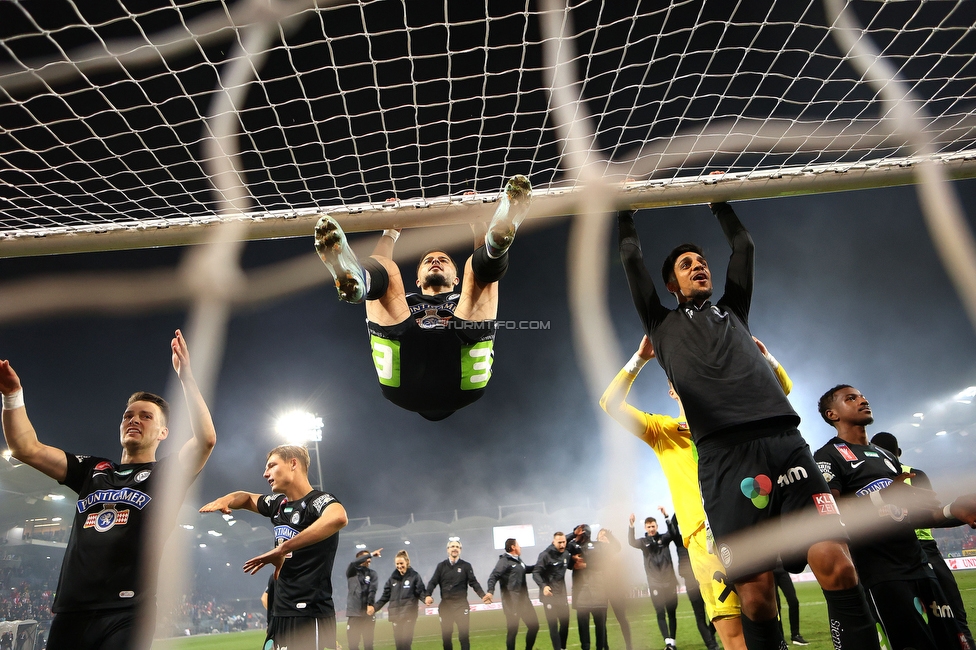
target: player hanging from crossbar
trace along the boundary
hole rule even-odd
[[[490,379],[498,301],[498,283],[508,269],[508,251],[519,225],[527,213],[531,196],[531,184],[525,176],[517,175],[508,180],[493,217],[483,237],[476,231],[475,251],[465,263],[462,283],[455,261],[441,249],[431,249],[421,257],[417,270],[419,293],[407,293],[399,268],[391,257],[400,230],[385,230],[371,256],[360,263],[336,220],[323,216],[315,227],[315,249],[335,279],[340,300],[353,303],[365,302],[372,356],[383,396],[395,404],[436,422],[479,399]]]

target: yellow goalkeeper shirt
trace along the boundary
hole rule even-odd
[[[668,415],[652,414],[641,411],[625,401],[637,376],[623,368],[610,384],[600,401],[601,407],[615,419],[621,420],[610,408],[616,408],[618,413],[627,413],[627,419],[643,423],[643,432],[635,434],[653,449],[660,462],[670,489],[674,509],[683,537],[683,543],[687,548],[690,538],[706,523],[698,479],[698,455],[687,423]],[[792,382],[780,364],[773,370],[785,393],[789,394],[792,387]],[[612,407],[608,403],[611,396],[618,391],[622,394],[619,405]]]

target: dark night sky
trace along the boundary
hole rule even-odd
[[[499,318],[549,320],[548,331],[502,331],[498,335],[493,379],[483,399],[439,424],[391,406],[380,395],[370,360],[361,307],[339,304],[330,285],[235,315],[231,323],[217,393],[211,401],[220,441],[201,481],[202,500],[236,489],[261,490],[264,452],[276,443],[271,429],[274,415],[287,407],[304,406],[326,418],[325,440],[321,445],[326,486],[341,496],[352,516],[380,516],[462,509],[462,515],[503,504],[542,500],[567,506],[585,494],[599,495],[600,449],[596,406],[586,393],[574,353],[565,288],[567,223],[556,220],[551,227],[522,234],[513,249],[511,269],[502,284]],[[815,448],[832,435],[815,411],[816,397],[838,381],[854,383],[871,399],[878,421],[873,430],[891,430],[902,436],[908,462],[927,469],[938,487],[954,470],[972,465],[975,439],[957,433],[936,439],[934,415],[918,430],[908,426],[914,411],[925,411],[976,381],[973,331],[927,236],[912,187],[737,203],[737,210],[758,244],[757,280],[751,325],[788,370],[796,385],[791,400],[803,418],[802,431]],[[0,356],[9,358],[22,377],[30,413],[43,442],[68,449],[117,457],[117,422],[128,393],[138,389],[163,391],[172,372],[167,347],[172,330],[185,324],[183,312],[146,313],[137,309],[123,317],[67,317],[0,327]],[[727,247],[715,220],[703,205],[641,212],[637,218],[652,273],[672,246],[690,239],[704,245],[722,287]],[[173,264],[180,253],[174,249],[0,260],[0,276],[11,279],[37,273],[85,268],[131,268]],[[620,266],[611,250],[610,303],[619,336],[628,356],[641,334]],[[650,451],[643,450],[633,506],[646,509],[667,500],[662,477]],[[633,401],[646,410],[674,412],[659,366],[649,365],[634,388]],[[249,243],[244,263],[254,265],[311,252],[311,238]],[[956,183],[969,215],[976,214],[976,180]],[[976,420],[970,408],[957,405],[950,418],[964,426]],[[404,234],[437,242],[436,228]]]

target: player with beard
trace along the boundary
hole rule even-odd
[[[913,475],[904,473],[896,456],[883,448],[869,443],[865,428],[875,421],[868,401],[856,388],[841,384],[827,391],[819,400],[818,409],[825,421],[836,429],[836,436],[815,453],[819,468],[835,497],[841,498],[840,507],[846,513],[845,502],[860,497],[868,497],[881,517],[892,524],[873,539],[852,544],[851,551],[858,571],[867,590],[878,621],[894,650],[971,649],[914,533],[916,527],[942,527],[976,523],[976,495],[963,496],[943,508],[902,508],[906,494],[918,489],[905,485],[904,481]]]
[[[808,509],[821,515],[817,538],[789,560],[794,571],[808,562],[823,590],[832,629],[837,630],[836,648],[879,648],[863,591],[844,541],[846,536],[830,492],[797,428],[800,420],[750,334],[749,318],[754,282],[755,243],[728,203],[710,204],[732,250],[727,269],[724,295],[713,305],[711,272],[702,248],[688,243],[674,248],[661,267],[664,284],[678,301],[678,310],[664,308],[644,263],[632,210],[618,213],[620,254],[633,299],[645,331],[676,394],[680,396],[699,457],[699,472],[704,508],[728,577],[734,584],[741,601],[743,635],[750,650],[779,649],[784,639],[778,623],[773,574],[775,556],[765,563],[743,565],[754,542],[738,551],[736,534],[785,514]],[[775,485],[776,477],[793,473],[804,478]]]
[[[562,531],[554,533],[552,542],[538,557],[533,569],[533,578],[540,589],[540,596],[550,633],[553,650],[566,650],[570,618],[570,613],[565,582],[565,574],[569,567],[570,555],[567,549],[567,537]]]
[[[400,230],[385,230],[371,257],[359,262],[335,219],[324,215],[315,228],[315,249],[333,276],[341,300],[354,303],[365,302],[372,356],[383,396],[395,404],[435,422],[480,399],[490,379],[498,302],[498,283],[508,269],[508,252],[518,226],[528,212],[532,186],[526,177],[518,175],[510,178],[486,233],[476,233],[475,250],[464,266],[461,287],[457,264],[441,249],[433,249],[422,255],[417,270],[419,293],[407,293],[400,271],[391,255]]]
[[[449,557],[438,564],[426,587],[425,605],[433,605],[433,593],[435,588],[439,586],[441,591],[441,599],[438,609],[444,650],[453,650],[452,638],[454,627],[457,627],[461,650],[469,650],[470,646],[469,634],[470,626],[469,612],[470,608],[467,597],[467,593],[469,586],[486,604],[491,603],[491,597],[487,595],[475,576],[472,566],[467,561],[460,559],[462,547],[461,543],[457,538],[449,540],[446,549]]]
[[[78,455],[41,443],[27,415],[20,379],[7,360],[0,360],[0,392],[3,396],[2,422],[5,439],[13,457],[78,492],[79,498],[52,609],[55,614],[50,630],[47,647],[53,650],[125,650],[149,648],[152,638],[139,638],[138,611],[148,600],[155,608],[155,582],[147,583],[145,577],[156,575],[160,557],[150,557],[146,551],[152,516],[158,516],[162,485],[161,474],[173,463],[180,463],[192,479],[203,469],[217,440],[210,413],[191,372],[189,350],[181,332],[177,330],[171,344],[173,366],[181,382],[189,413],[193,437],[175,454],[156,461],[157,446],[168,437],[169,404],[161,397],[144,391],[130,395],[118,429],[122,451],[120,462],[94,456]],[[153,625],[141,625],[151,633]]]

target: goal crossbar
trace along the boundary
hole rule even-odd
[[[489,221],[499,193],[473,193],[429,199],[408,199],[335,206],[330,209],[291,210],[205,217],[192,217],[68,227],[50,227],[0,233],[0,258],[189,245],[205,242],[213,229],[232,220],[246,222],[245,240],[256,240],[310,236],[316,221],[325,214],[334,217],[346,232],[352,233],[397,228],[435,227]],[[846,164],[825,164],[772,170],[608,184],[597,189],[584,186],[537,188],[528,218],[571,216],[580,210],[583,195],[597,190],[607,210],[656,208],[721,201],[768,198],[907,185],[916,182],[917,166],[924,160],[915,156]],[[929,158],[932,163],[942,166],[948,177],[956,180],[976,177],[976,149]]]

